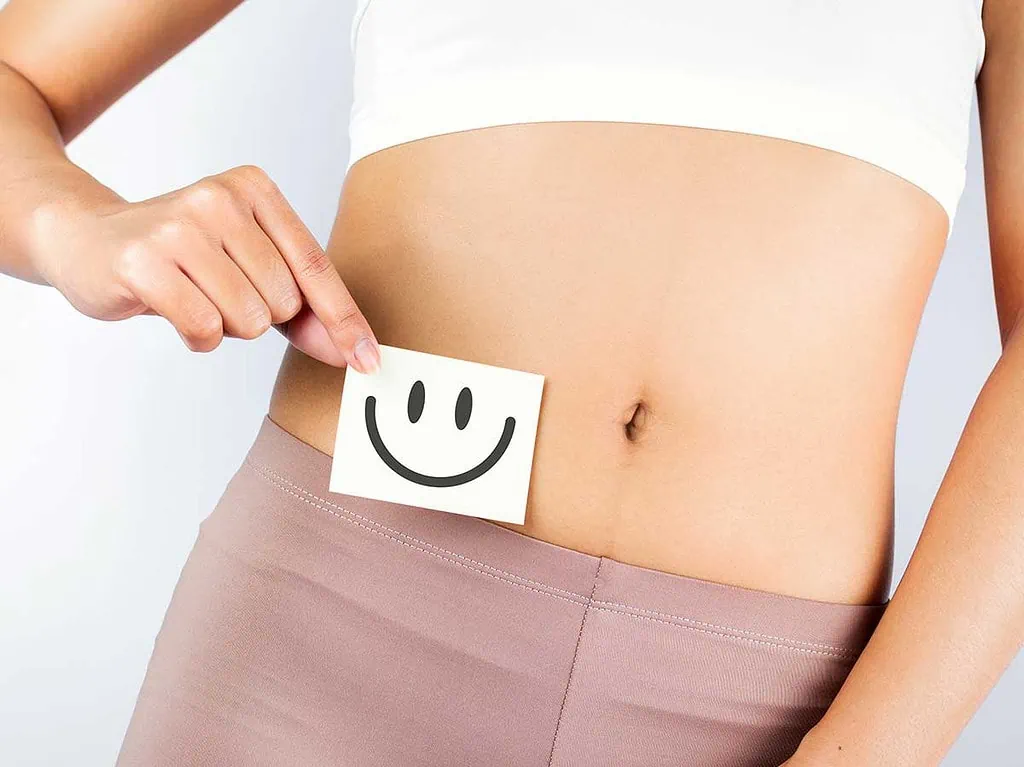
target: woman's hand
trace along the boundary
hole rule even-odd
[[[190,350],[206,352],[217,347],[224,335],[253,340],[274,324],[292,344],[311,356],[334,366],[350,364],[361,372],[374,372],[381,358],[374,334],[329,259],[274,183],[258,168],[244,165],[170,193],[138,203],[107,201],[95,207],[46,204],[35,211],[30,234],[31,256],[36,270],[82,313],[101,320],[118,320],[141,314],[157,314],[169,320]]]

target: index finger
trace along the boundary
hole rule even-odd
[[[267,234],[286,262],[311,309],[326,329],[332,341],[350,365],[360,372],[371,373],[379,369],[381,358],[379,346],[373,332],[328,256],[274,183],[255,168],[248,180],[258,191],[250,197],[256,222]]]

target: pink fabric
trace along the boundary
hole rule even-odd
[[[334,494],[327,490],[331,459],[265,419],[256,442],[212,514],[203,523],[162,625],[117,765],[279,765],[596,767],[611,766],[777,767],[832,701],[887,605],[849,605],[801,599],[650,570],[556,546],[476,518]]]

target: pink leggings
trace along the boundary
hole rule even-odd
[[[660,572],[556,546],[479,519],[329,493],[330,458],[266,420],[246,459],[201,529],[166,614],[118,761],[120,767],[143,765],[426,767],[577,766],[778,767],[831,703],[886,607],[813,601]]]

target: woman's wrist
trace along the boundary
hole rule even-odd
[[[3,264],[5,270],[22,279],[59,288],[64,260],[75,256],[72,246],[75,240],[74,232],[87,217],[126,203],[122,198],[70,161],[48,162],[21,180],[8,184],[3,202],[13,264]]]

